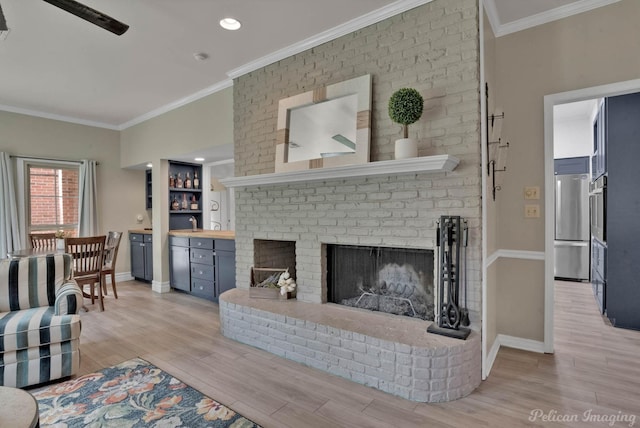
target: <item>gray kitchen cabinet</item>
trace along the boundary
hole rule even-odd
[[[215,240],[215,264],[217,268],[216,271],[216,299],[224,292],[235,287],[235,240]]]
[[[135,279],[150,282],[153,278],[153,262],[152,239],[152,235],[148,234],[134,233],[129,234],[130,246],[130,254],[131,274]]]
[[[640,263],[640,244],[640,223],[637,218],[640,205],[640,193],[637,188],[640,181],[640,169],[638,165],[640,154],[640,92],[606,98],[604,115],[606,143],[606,188],[604,222],[604,238],[602,244],[606,247],[605,266],[602,279],[605,285],[603,292],[606,315],[614,326],[639,330],[640,326]]]
[[[169,236],[169,243],[170,284],[173,288],[189,292],[190,290],[190,257],[189,238]]]
[[[214,301],[218,301],[219,294],[235,286],[235,241],[209,238],[194,238],[170,236],[170,268],[171,286],[176,289],[187,292],[199,297]]]

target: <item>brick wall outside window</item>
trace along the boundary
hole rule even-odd
[[[68,237],[76,234],[78,219],[78,207],[79,173],[78,168],[66,169],[29,166],[29,230],[42,232],[47,231],[65,230]]]

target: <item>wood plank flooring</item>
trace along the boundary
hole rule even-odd
[[[149,285],[133,281],[118,284],[119,299],[115,300],[111,294],[106,298],[104,313],[89,304],[89,312],[82,314],[81,356],[81,374],[88,373],[139,356],[265,427],[337,427],[408,428],[413,427],[632,426],[640,423],[640,332],[613,328],[598,314],[589,284],[556,282],[556,354],[546,355],[504,348],[499,351],[491,376],[469,397],[448,403],[430,404],[411,402],[287,360],[225,338],[219,332],[218,306],[214,303],[175,292],[160,295],[152,292]],[[530,413],[539,408],[546,419],[529,420]],[[601,420],[585,420],[585,411]],[[615,425],[610,425],[612,418],[619,418]]]

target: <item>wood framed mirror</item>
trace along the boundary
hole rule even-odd
[[[275,172],[283,172],[342,166],[369,162],[371,126],[371,75],[366,75],[330,85],[280,100],[278,113]]]

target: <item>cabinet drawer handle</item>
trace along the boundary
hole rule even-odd
[[[200,286],[199,289],[202,290],[203,290],[203,286]]]
[[[200,246],[203,244],[200,242],[198,242],[197,245]]]
[[[203,275],[204,272],[200,270],[199,273],[201,275]]]

